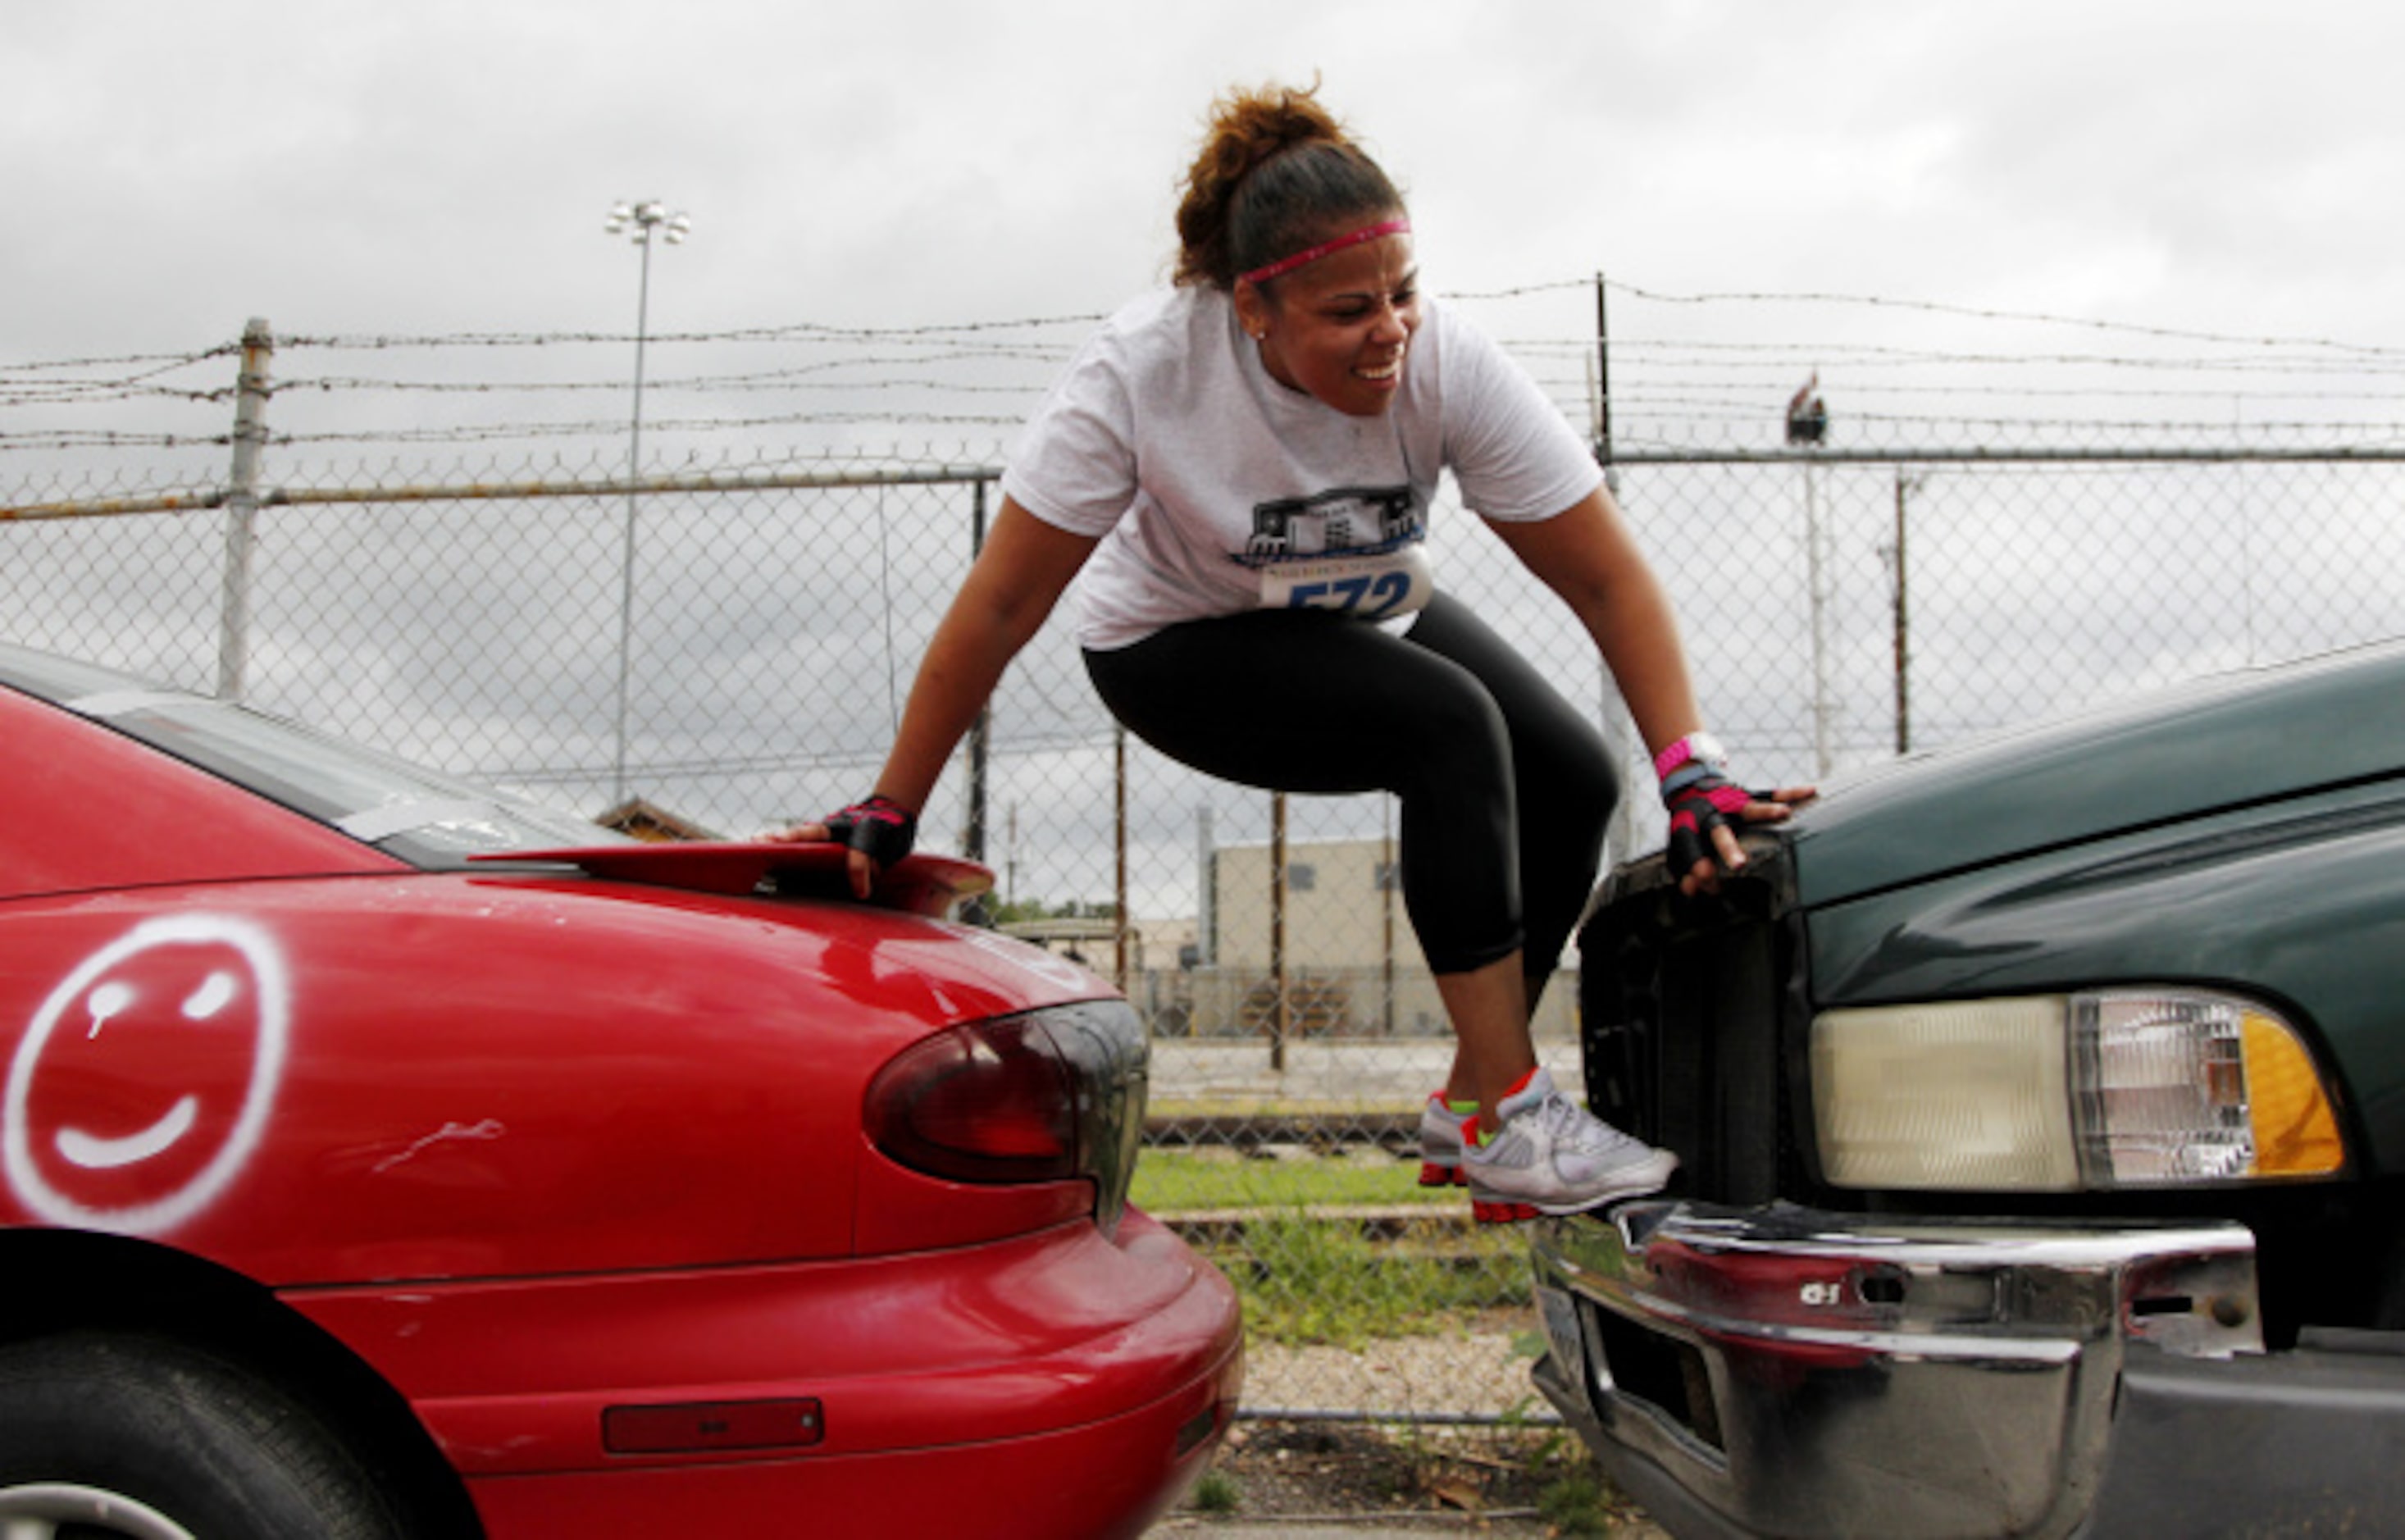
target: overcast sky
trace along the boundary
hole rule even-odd
[[[659,258],[651,296],[654,328],[700,330],[822,320],[890,325],[1098,312],[1162,277],[1173,190],[1211,96],[1232,83],[1322,77],[1325,93],[1410,192],[1430,285],[1470,291],[1608,274],[1648,290],[1829,291],[2173,326],[2405,345],[2405,287],[2397,282],[2405,121],[2392,77],[2405,48],[2405,8],[2371,1],[2243,5],[2222,0],[1815,1],[1220,0],[1217,5],[952,0],[5,0],[0,167],[16,218],[0,251],[0,362],[207,346],[263,315],[286,333],[631,330],[637,258],[600,232],[613,201],[656,195],[693,217],[692,242]]]

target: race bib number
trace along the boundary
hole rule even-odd
[[[1261,601],[1262,607],[1331,610],[1367,620],[1382,620],[1421,610],[1435,594],[1432,568],[1422,544],[1413,541],[1398,548],[1371,555],[1332,557],[1299,561],[1282,561],[1261,570]]]

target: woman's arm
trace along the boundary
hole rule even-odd
[[[915,815],[923,807],[952,752],[991,697],[1010,662],[1038,630],[1098,541],[1045,523],[1006,496],[987,541],[935,632],[909,690],[897,736],[874,789]],[[854,890],[865,897],[875,874],[868,856],[854,850],[850,861]],[[812,841],[829,837],[823,823],[797,826],[781,838]]]
[[[1043,522],[1006,496],[987,541],[932,638],[906,702],[902,724],[875,790],[916,812],[923,806],[950,755],[990,698],[1011,660],[1036,633],[1098,542]]]
[[[1703,728],[1670,603],[1606,490],[1600,487],[1553,518],[1520,521],[1490,520],[1490,526],[1528,570],[1568,604],[1599,649],[1651,754]]]
[[[1553,518],[1525,521],[1489,520],[1490,526],[1530,572],[1566,601],[1594,640],[1652,756],[1703,728],[1671,605],[1606,489],[1600,487]],[[1813,794],[1809,788],[1788,788],[1747,803],[1737,816],[1750,823],[1779,821]],[[1709,831],[1721,869],[1735,872],[1746,863],[1733,829],[1721,824]],[[1717,875],[1707,859],[1681,876],[1681,889],[1716,886]]]

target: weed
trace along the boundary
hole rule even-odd
[[[1542,1489],[1538,1497],[1538,1512],[1556,1534],[1568,1536],[1598,1536],[1611,1533],[1613,1518],[1610,1505],[1610,1489],[1589,1469],[1571,1472]]]
[[[1215,1515],[1226,1515],[1235,1513],[1241,1505],[1241,1492],[1236,1481],[1216,1469],[1205,1473],[1197,1483],[1192,1495],[1192,1506],[1198,1512]]]

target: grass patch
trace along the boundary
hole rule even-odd
[[[1195,1242],[1236,1286],[1252,1339],[1294,1347],[1326,1343],[1353,1349],[1376,1338],[1434,1334],[1456,1329],[1468,1314],[1530,1304],[1526,1242],[1516,1227],[1464,1225],[1468,1198],[1461,1189],[1419,1187],[1417,1160],[1358,1145],[1342,1153],[1288,1152],[1266,1159],[1228,1148],[1146,1149],[1137,1164],[1131,1194],[1135,1205],[1157,1216],[1237,1213],[1242,1220],[1208,1226]],[[1405,1208],[1428,1210],[1374,1239],[1337,1209]]]
[[[1174,1150],[1146,1149],[1137,1163],[1130,1196],[1138,1207],[1154,1215],[1246,1208],[1294,1208],[1332,1205],[1467,1204],[1457,1189],[1419,1187],[1417,1158],[1399,1159],[1379,1151],[1288,1159],[1252,1158],[1231,1149]]]
[[[1452,1233],[1441,1238],[1408,1234],[1392,1240],[1371,1240],[1354,1223],[1274,1211],[1246,1224],[1240,1241],[1212,1247],[1209,1254],[1237,1287],[1248,1334],[1257,1340],[1289,1345],[1331,1344],[1355,1349],[1372,1339],[1456,1330],[1465,1316],[1485,1309],[1527,1306],[1530,1297],[1526,1240],[1514,1232]]]

